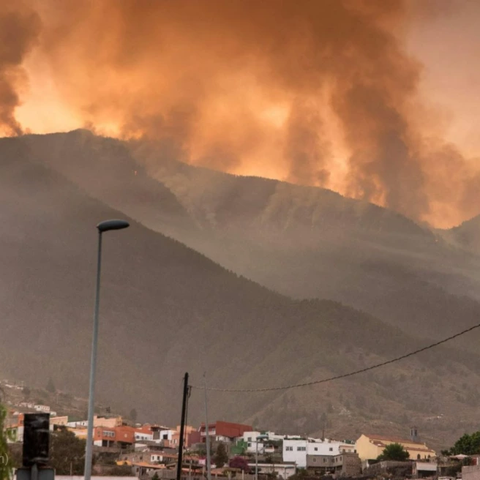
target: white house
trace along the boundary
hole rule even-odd
[[[284,436],[276,434],[273,432],[246,431],[241,438],[247,445],[247,453],[254,453],[258,451],[259,454],[270,453],[274,453],[274,448],[270,446],[269,442],[274,441],[283,440]]]
[[[295,474],[296,472],[296,468],[295,464],[288,464],[280,463],[282,464],[266,463],[258,463],[258,467],[259,471],[263,474],[275,474],[282,478],[286,479]],[[251,470],[254,470],[256,466],[255,461],[248,464]]]
[[[283,462],[294,462],[300,468],[306,468],[307,464],[307,455],[335,456],[344,453],[355,453],[355,445],[343,442],[330,440],[327,439],[323,440],[311,438],[285,438],[283,441]]]
[[[50,413],[51,411],[50,406],[44,405],[39,405],[35,404],[33,408],[37,411],[44,413]]]
[[[88,420],[84,420],[82,421],[77,421],[69,422],[67,423],[67,427],[76,428],[87,427],[88,425]]]
[[[284,438],[283,441],[283,450],[282,454],[283,462],[294,462],[296,466],[302,468],[306,468],[306,464],[307,448],[308,440],[299,438]]]
[[[175,434],[176,432],[177,434],[176,430],[170,429],[162,429],[161,431],[160,429],[159,440],[162,441],[167,441],[170,443],[172,443],[173,437]]]
[[[323,440],[309,441],[307,445],[307,455],[338,455],[342,453],[355,453],[355,445],[337,441],[325,439]]]
[[[135,432],[134,434],[135,442],[146,441],[153,441],[153,431],[152,433],[140,432]]]

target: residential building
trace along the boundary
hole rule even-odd
[[[283,438],[283,447],[282,454],[283,462],[287,462],[294,463],[297,467],[302,468],[306,468],[307,462],[307,449],[308,439],[304,438]]]
[[[309,473],[316,476],[320,476],[330,474],[337,476],[355,476],[361,474],[361,462],[357,453],[342,453],[334,455],[307,455],[307,469]]]
[[[437,474],[437,462],[427,462],[417,461],[413,462],[412,473],[412,478],[418,478],[435,477]]]
[[[240,442],[242,446],[245,446],[245,451],[249,453],[270,454],[275,452],[275,442],[279,442],[283,440],[284,436],[278,435],[273,432],[246,431],[241,438],[237,439],[237,443]]]
[[[139,443],[143,441],[153,441],[153,432],[147,433],[147,432],[135,430],[134,435],[134,437],[135,443]]]
[[[460,477],[464,480],[480,480],[480,466],[478,465],[472,465],[470,466],[463,466],[462,469],[462,477]]]
[[[9,418],[7,418],[6,425],[6,430],[8,433],[7,441],[10,443],[23,442],[24,434],[24,414],[19,412],[13,412]]]
[[[234,441],[236,437],[242,437],[244,432],[253,430],[251,426],[247,425],[221,421],[218,421],[212,424],[209,424],[208,429],[208,434],[210,438],[214,441],[225,442],[229,443]],[[203,423],[199,429],[202,443],[205,443],[206,439],[206,429]]]
[[[123,424],[122,416],[109,417],[105,416],[98,416],[94,415],[94,427],[99,427],[114,428]],[[81,421],[68,422],[66,426],[74,428],[81,427],[88,427],[88,420],[83,420]]]
[[[118,446],[122,448],[135,444],[135,428],[128,426],[119,426],[112,428],[99,426],[94,428],[94,445],[98,446],[107,447]]]
[[[149,464],[170,464],[176,462],[177,458],[177,454],[168,452],[151,450],[147,449],[147,450],[123,454],[120,457],[119,461],[124,464],[131,465],[142,462]]]
[[[46,413],[51,413],[51,409],[50,406],[44,405],[39,405],[35,404],[33,408],[37,411],[39,412]]]
[[[323,440],[311,438],[290,438],[288,437],[283,440],[283,455],[282,457],[284,462],[295,462],[298,468],[306,468],[307,464],[307,455],[312,456],[324,456],[331,457],[340,455],[343,453],[355,453],[355,446],[349,443],[325,439]]]
[[[436,457],[436,452],[428,447],[425,443],[419,442],[415,437],[410,440],[393,436],[383,436],[374,434],[370,435],[363,434],[356,442],[355,446],[360,458],[362,461],[375,460],[382,454],[386,446],[395,443],[401,444],[409,454],[411,460],[428,460]]]
[[[200,436],[197,429],[193,426],[185,425],[184,436],[184,448],[190,448],[194,444],[200,442]],[[175,430],[171,437],[170,446],[174,448],[178,448],[180,441],[180,425],[178,425]]]
[[[121,426],[123,424],[123,420],[121,416],[99,416],[95,415],[94,418],[94,427],[102,427],[113,428]]]
[[[68,416],[60,416],[52,417],[51,415],[50,420],[50,430],[52,431],[59,427],[66,427],[68,423]]]
[[[307,454],[312,456],[317,455],[331,456],[335,456],[339,455],[343,453],[355,453],[355,445],[344,442],[325,439],[323,440],[312,440],[307,443]]]
[[[159,440],[163,441],[163,444],[168,446],[172,446],[173,442],[173,438],[176,432],[174,429],[164,429],[166,428],[159,430]]]
[[[259,471],[261,475],[270,474],[275,474],[278,476],[275,478],[281,478],[286,479],[290,477],[296,473],[296,465],[293,463],[269,463],[259,462],[257,466]],[[254,471],[256,466],[255,462],[247,463],[252,471]]]
[[[67,429],[73,433],[74,433],[75,436],[80,439],[85,440],[87,439],[87,428],[85,427],[75,427],[77,428],[69,427],[67,424]]]

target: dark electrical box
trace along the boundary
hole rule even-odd
[[[24,415],[24,430],[23,453],[23,467],[30,467],[34,465],[42,466],[48,464],[49,458],[49,420],[50,414],[46,413],[28,413]]]

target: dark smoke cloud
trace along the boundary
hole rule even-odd
[[[100,128],[113,126],[119,136],[156,140],[168,154],[185,161],[237,173],[256,172],[300,183],[325,186],[390,207],[417,219],[434,220],[454,204],[450,217],[456,216],[471,194],[460,194],[470,177],[464,159],[451,158],[453,150],[439,141],[423,138],[415,120],[421,65],[406,54],[399,39],[409,16],[407,0],[197,0],[94,0],[54,2],[46,0],[38,4],[44,25],[41,53],[44,62],[50,66],[64,99],[87,124]],[[38,20],[23,15],[15,28],[24,34],[16,66],[38,33]],[[338,175],[340,166],[333,159],[335,151],[345,152],[346,175]],[[462,169],[450,170],[460,162]]]
[[[15,118],[15,109],[20,103],[19,92],[26,81],[25,73],[21,67],[26,55],[34,46],[40,31],[40,19],[37,13],[21,5],[21,3],[1,1],[0,6],[0,132],[6,135],[19,135],[23,132],[21,126]]]

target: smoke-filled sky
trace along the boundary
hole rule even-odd
[[[85,127],[122,138],[141,137],[157,142],[166,156],[234,173],[267,176],[301,184],[321,186],[386,206],[412,217],[439,226],[449,226],[480,213],[480,139],[476,131],[476,118],[480,111],[479,27],[480,3],[475,0],[33,0],[18,1],[0,0],[0,134],[15,135],[30,131],[39,133]]]

